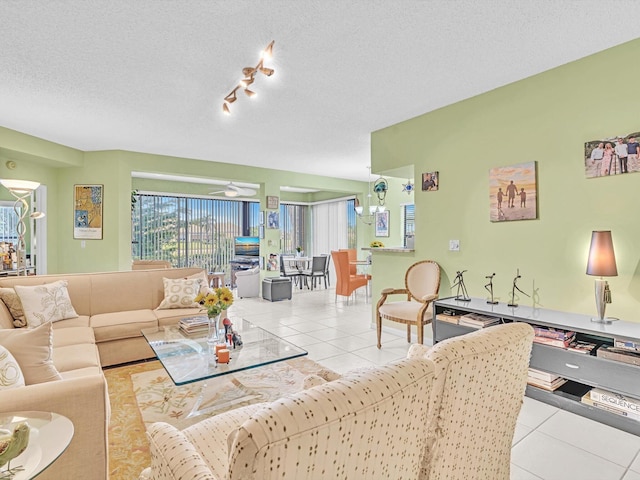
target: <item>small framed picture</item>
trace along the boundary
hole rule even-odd
[[[267,228],[272,229],[278,229],[279,227],[279,212],[277,211],[273,211],[268,213],[268,219]]]
[[[375,212],[375,237],[389,237],[389,221],[390,211],[386,210],[382,212]]]
[[[268,210],[269,209],[278,209],[279,207],[279,197],[277,196],[266,196],[267,200],[266,201]]]
[[[435,172],[422,173],[422,191],[437,191],[439,186],[439,174],[437,171]]]

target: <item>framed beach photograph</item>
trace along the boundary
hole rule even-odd
[[[439,187],[439,172],[428,172],[422,174],[422,191],[437,191]]]
[[[636,131],[625,135],[615,136],[609,136],[585,142],[584,147],[584,160],[585,174],[586,178],[608,177],[627,173],[640,172],[640,146],[639,142],[640,136],[640,131]]]
[[[386,210],[382,212],[375,212],[375,237],[389,237],[389,221],[390,211]]]
[[[76,184],[74,187],[74,222],[73,239],[92,239],[101,240],[103,236],[103,185],[93,184]]]
[[[536,162],[528,162],[510,166],[493,168],[489,172],[490,218],[491,222],[496,222],[537,219],[537,185]]]

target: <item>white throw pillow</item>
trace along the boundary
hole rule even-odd
[[[6,390],[15,388],[25,386],[25,380],[19,365],[11,353],[4,347],[0,345],[0,390]]]
[[[166,309],[185,308],[195,308],[199,306],[194,300],[200,289],[201,279],[175,279],[163,278],[164,288],[164,298],[161,303],[156,310]]]
[[[206,288],[207,289],[209,284],[209,280],[207,274],[203,271],[186,277],[184,277],[188,280],[193,280],[191,279],[200,280],[200,282],[201,280],[199,292],[204,293]]]
[[[68,283],[65,279],[51,283],[42,285],[30,286],[16,285],[14,288],[22,304],[29,329],[30,328],[36,327],[44,323],[57,321],[70,318],[77,318],[78,316],[71,303],[67,287]]]
[[[16,328],[27,327],[27,322],[22,305],[16,291],[12,288],[0,288],[0,298],[5,304],[9,310],[13,318],[13,323]]]
[[[48,322],[33,329],[0,329],[0,345],[4,346],[14,357],[21,369],[26,385],[48,382],[62,379],[53,363],[52,356],[52,324]]]

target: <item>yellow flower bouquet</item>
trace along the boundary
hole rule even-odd
[[[379,241],[373,241],[370,243],[370,247],[373,248],[380,248],[384,247],[384,246],[383,242]]]
[[[210,317],[218,316],[223,311],[229,308],[233,304],[234,298],[230,289],[226,287],[212,289],[199,293],[194,300],[198,304],[202,305]]]

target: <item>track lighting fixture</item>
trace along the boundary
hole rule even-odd
[[[261,54],[261,58],[256,67],[246,67],[242,69],[244,77],[234,89],[224,98],[223,109],[223,113],[230,115],[229,105],[237,100],[236,91],[241,88],[244,89],[245,94],[250,98],[255,98],[256,92],[250,90],[246,87],[254,83],[256,73],[259,72],[268,77],[272,76],[275,70],[264,66],[264,59],[268,59],[272,58],[273,52],[273,48],[275,41],[272,41],[263,51]]]

